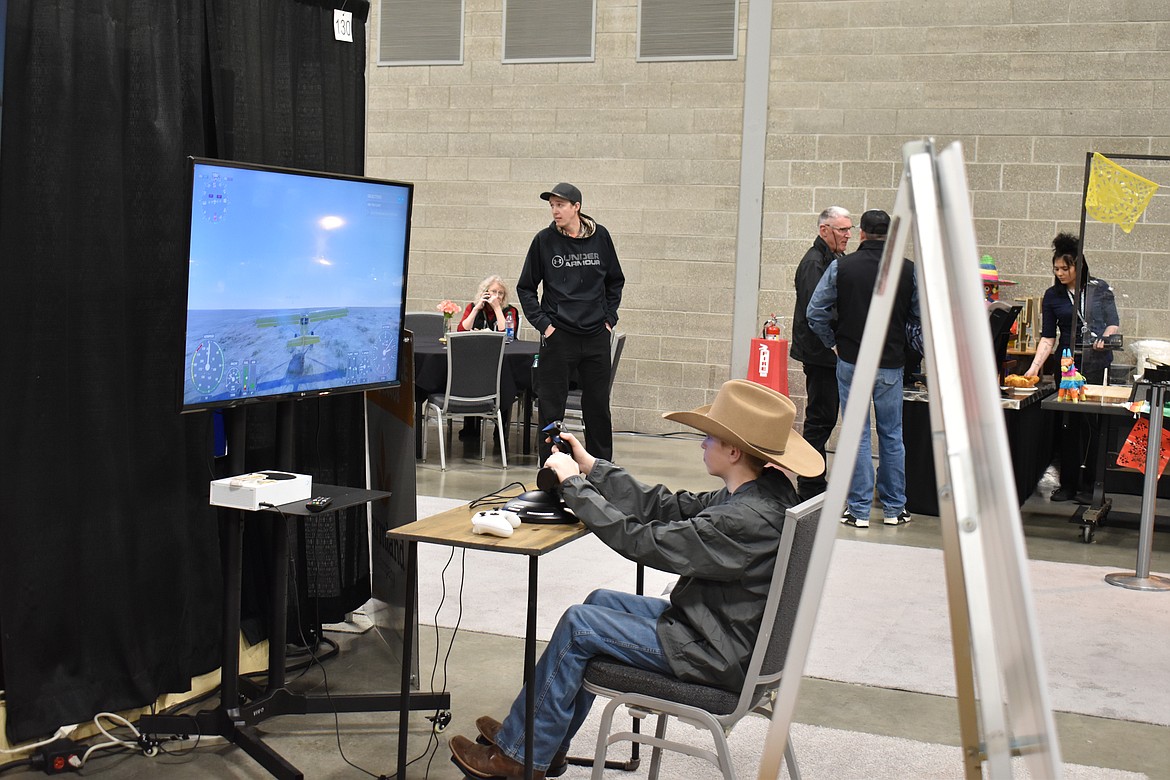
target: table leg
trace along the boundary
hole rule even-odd
[[[1163,407],[1165,395],[1165,387],[1159,384],[1150,384],[1148,397],[1150,409],[1145,470],[1141,510],[1137,562],[1134,574],[1122,572],[1106,575],[1105,580],[1110,584],[1129,589],[1147,591],[1170,591],[1170,579],[1150,574],[1150,569],[1160,461],[1163,423]]]
[[[405,559],[404,638],[400,684],[400,694],[401,698],[399,716],[397,780],[405,780],[408,748],[410,700],[410,676],[414,638],[414,596],[416,592],[417,570],[417,542],[408,542]]]
[[[523,453],[526,455],[531,453],[532,427],[532,407],[534,402],[534,398],[531,389],[526,389],[523,394],[524,411],[523,416]]]
[[[524,776],[526,780],[532,780],[534,769],[533,751],[534,731],[535,694],[534,690],[538,571],[538,556],[532,554],[529,558],[528,605],[525,644],[524,681],[526,695]]]
[[[238,719],[240,706],[239,683],[240,624],[241,614],[242,550],[244,527],[243,510],[228,512],[227,544],[224,559],[224,616],[222,626],[221,706],[230,717]]]

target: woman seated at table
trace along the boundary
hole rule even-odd
[[[492,275],[482,280],[473,301],[467,305],[457,328],[458,332],[487,329],[505,332],[507,328],[507,321],[509,314],[514,329],[518,326],[519,320],[518,309],[508,303],[508,288],[500,276]]]
[[[1024,376],[1039,376],[1051,353],[1071,349],[1078,368],[1088,384],[1103,384],[1112,358],[1112,351],[1106,347],[1105,338],[1120,332],[1119,317],[1113,291],[1106,281],[1090,276],[1088,262],[1082,258],[1082,271],[1078,279],[1077,258],[1080,253],[1079,239],[1071,234],[1063,233],[1054,237],[1052,266],[1056,282],[1045,291],[1042,301],[1042,329],[1035,356]],[[1093,449],[1097,444],[1094,426],[1083,420],[1058,440],[1058,448],[1064,457],[1061,470],[1061,487],[1052,493],[1051,500],[1088,502],[1087,489],[1092,487],[1090,475],[1086,486],[1077,482],[1085,464],[1093,462]],[[1087,325],[1084,338],[1076,338],[1076,331]],[[1079,289],[1079,310],[1074,322],[1073,315]],[[1086,344],[1092,348],[1080,351]]]

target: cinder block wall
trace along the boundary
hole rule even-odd
[[[539,192],[559,180],[573,181],[584,191],[584,209],[612,231],[628,279],[619,328],[629,334],[613,400],[616,430],[667,431],[660,412],[706,402],[730,372],[732,307],[746,307],[760,323],[773,310],[791,325],[794,266],[815,235],[815,213],[832,204],[859,213],[868,208],[890,209],[901,168],[901,144],[929,136],[964,143],[980,252],[995,256],[1002,276],[1020,282],[1003,295],[1039,295],[1050,282],[1050,241],[1058,230],[1077,232],[1086,152],[1170,155],[1170,6],[1162,0],[1133,0],[1127,3],[977,0],[928,4],[895,0],[811,2],[774,1],[762,260],[758,295],[733,300],[747,1],[740,5],[740,55],[737,61],[636,63],[637,0],[597,0],[596,61],[588,63],[501,65],[503,0],[466,0],[464,65],[386,68],[376,64],[379,6],[373,3],[366,173],[417,182],[410,279],[410,309],[430,310],[443,298],[468,301],[478,280],[490,272],[515,281],[532,235],[550,220]],[[1085,249],[1093,271],[1116,287],[1126,338],[1170,338],[1170,195],[1158,195],[1132,234],[1089,220]],[[1170,163],[1124,163],[1137,173],[1170,185]],[[804,388],[799,364],[791,364],[790,393],[801,406]]]

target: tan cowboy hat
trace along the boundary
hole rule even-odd
[[[762,385],[742,379],[734,379],[723,383],[713,403],[690,411],[677,411],[664,414],[664,418],[689,426],[737,447],[759,458],[807,477],[819,476],[825,469],[824,459],[806,440],[791,430],[796,410],[794,403],[784,395]]]

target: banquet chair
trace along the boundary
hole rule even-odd
[[[578,387],[569,390],[566,401],[563,419],[567,429],[575,431],[584,431],[584,424],[581,406],[582,393]],[[611,396],[620,358],[624,349],[626,334],[614,331],[611,335],[611,368],[609,382],[609,387]],[[535,400],[537,404],[536,412],[539,416],[538,389]],[[573,382],[577,381],[574,374]]]
[[[593,658],[586,668],[585,689],[610,700],[603,709],[593,763],[592,780],[602,779],[608,745],[626,740],[649,745],[653,749],[648,780],[658,779],[663,749],[703,758],[719,767],[725,780],[736,780],[726,734],[749,712],[771,718],[771,708],[778,689],[813,548],[824,498],[822,494],[787,510],[761,626],[750,660],[743,689],[736,692],[683,681],[670,675],[639,669],[605,657]],[[687,743],[666,739],[666,729],[670,716],[712,734],[715,752]],[[613,716],[620,705],[627,707],[635,719],[657,714],[657,726],[654,734],[629,731],[611,734]],[[790,737],[784,751],[790,779],[800,777]]]
[[[446,334],[446,325],[443,315],[437,312],[414,312],[405,314],[403,324],[405,329],[412,331],[416,341],[437,341]]]
[[[494,421],[499,442],[503,468],[507,470],[506,438],[501,409],[501,375],[506,335],[488,330],[447,334],[447,381],[445,393],[430,394],[424,406],[423,414],[422,461],[427,459],[426,423],[433,413],[438,435],[441,470],[446,471],[444,417],[477,417]],[[480,436],[480,459],[485,461],[488,436]]]
[[[582,393],[580,389],[571,389],[567,397],[564,416],[564,421],[571,430],[584,430],[584,425],[581,404]],[[614,331],[611,335],[611,369],[609,381],[609,388],[611,397],[620,358],[623,351],[626,338],[625,334]]]

